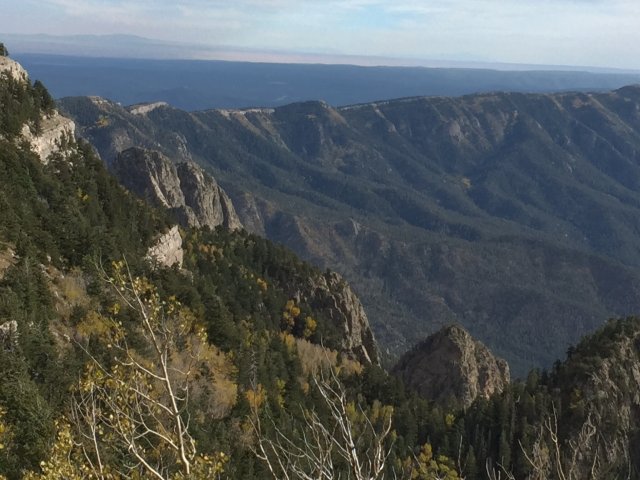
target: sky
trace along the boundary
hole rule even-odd
[[[0,33],[69,35],[84,34],[131,34],[164,41],[207,46],[281,52],[382,57],[408,59],[450,60],[550,65],[587,66],[640,69],[640,0],[322,0],[0,0]]]

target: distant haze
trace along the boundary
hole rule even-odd
[[[582,66],[626,69],[640,69],[640,58],[637,47],[640,43],[640,3],[636,0],[251,0],[182,0],[178,2],[165,0],[22,0],[3,4],[0,29],[4,34],[97,35],[114,34],[154,38],[156,49],[152,56],[166,55],[161,45],[180,45],[182,58],[210,58],[238,60],[287,61],[307,61],[315,55],[322,63],[334,63],[337,56],[349,56],[355,59],[377,58],[390,65],[404,64],[412,65],[423,60]],[[45,53],[79,54],[59,49]],[[60,42],[50,40],[51,46],[58,48]],[[81,46],[86,39],[76,37]]]
[[[557,71],[501,71],[486,69],[402,67],[368,67],[349,65],[296,64],[152,59],[102,58],[32,54],[17,54],[12,55],[26,67],[33,79],[41,79],[56,98],[69,96],[92,95],[104,97],[127,105],[146,102],[164,101],[176,107],[188,110],[201,110],[212,108],[270,107],[308,100],[323,100],[335,106],[414,96],[450,96],[491,91],[546,92],[570,90],[610,90],[631,84],[640,83],[640,74]]]

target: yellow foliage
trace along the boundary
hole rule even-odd
[[[439,455],[436,460],[433,456],[432,446],[427,443],[422,446],[418,455],[412,458],[410,457],[404,461],[404,470],[409,472],[410,480],[431,480],[435,479],[448,480],[458,480],[459,477],[452,460],[443,455]]]
[[[276,380],[277,396],[277,400],[278,404],[280,407],[284,407],[285,401],[284,396],[285,392],[286,384],[285,380],[278,378]]]
[[[289,331],[293,328],[295,324],[295,320],[288,311],[284,311],[283,314],[282,318],[283,322],[283,328],[285,331]]]
[[[296,318],[300,315],[301,311],[299,307],[295,305],[295,304],[294,300],[290,299],[285,305],[285,313],[288,313],[291,317]]]
[[[0,450],[3,450],[9,442],[11,438],[11,433],[8,427],[4,421],[4,417],[6,414],[6,410],[0,406]],[[0,480],[4,477],[0,476]]]
[[[307,316],[305,320],[305,326],[303,334],[304,338],[308,338],[312,336],[315,332],[317,327],[317,323],[312,317],[308,316]]]
[[[29,472],[24,476],[24,480],[78,480],[90,478],[92,473],[91,468],[82,461],[81,455],[74,446],[75,446],[69,424],[66,421],[56,422],[57,430],[57,435],[56,440],[52,447],[49,457],[40,463],[41,472]],[[106,479],[114,479],[118,478],[107,471],[102,477]]]
[[[123,338],[124,332],[120,324],[91,310],[77,326],[76,331],[77,335],[82,339],[87,339],[92,336],[94,336],[104,341],[109,345],[118,340]]]
[[[90,196],[81,189],[79,187],[76,192],[77,198],[85,202],[89,200]]]
[[[260,278],[257,278],[256,282],[260,289],[264,292],[266,292],[268,288],[268,284],[267,283],[264,279]]]
[[[302,366],[304,377],[317,373],[319,369],[335,368],[339,372],[346,375],[359,374],[364,370],[363,365],[356,361],[346,358],[339,358],[338,352],[319,345],[314,344],[304,339],[296,338],[290,334],[284,334],[283,340],[288,347],[294,342]]]
[[[455,415],[451,413],[449,413],[445,415],[445,425],[449,428],[451,428],[453,425],[455,421]]]
[[[264,403],[266,399],[266,392],[263,387],[262,384],[258,384],[256,389],[247,390],[245,393],[248,402],[252,411],[258,411]]]
[[[75,454],[73,448],[82,448],[82,439],[88,439],[96,453],[82,452],[85,459],[114,458],[132,456],[139,460],[140,469],[132,473],[131,478],[147,478],[153,468],[140,458],[161,459],[167,471],[173,472],[169,478],[217,478],[224,468],[226,455],[198,456],[195,443],[180,413],[188,410],[188,402],[197,402],[206,407],[206,418],[219,418],[227,414],[236,402],[238,386],[232,381],[236,370],[226,355],[208,342],[206,330],[190,310],[182,306],[175,297],[161,298],[155,286],[145,277],[131,277],[123,262],[113,262],[113,276],[107,280],[119,298],[108,310],[110,315],[102,315],[92,310],[78,326],[78,335],[87,339],[91,337],[113,351],[112,361],[103,365],[93,356],[73,394],[74,431],[78,431],[77,438],[73,438],[64,425],[59,431],[58,449],[71,460]],[[123,307],[135,313],[139,321],[132,324],[138,336],[139,351],[133,348],[127,338],[129,333],[116,318]],[[55,476],[60,468],[53,454],[50,466],[43,465],[43,479],[75,479],[72,473]],[[82,478],[97,478],[95,465],[83,466],[80,462]],[[188,397],[176,393],[189,391]],[[90,468],[88,476],[83,469]]]
[[[292,334],[285,332],[280,332],[280,337],[283,343],[286,347],[289,353],[293,353],[296,349],[296,339]]]

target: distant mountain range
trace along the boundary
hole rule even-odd
[[[498,91],[541,92],[609,90],[640,82],[640,73],[615,71],[519,70],[519,66],[511,66],[514,70],[500,70],[485,68],[453,68],[390,67],[300,63],[261,63],[218,61],[121,58],[101,58],[89,56],[67,56],[11,52],[31,72],[31,76],[47,83],[54,97],[85,95],[101,96],[126,105],[144,102],[163,101],[182,109],[192,111],[214,108],[270,107],[311,100],[323,100],[333,106],[363,103],[394,98],[418,96],[454,96],[473,93]],[[157,51],[160,47],[143,43],[140,52]],[[112,43],[116,46],[121,45],[123,40],[118,37]]]
[[[311,52],[305,51],[249,48],[230,45],[212,45],[153,39],[129,34],[75,35],[21,34],[0,33],[4,43],[11,46],[12,54],[39,54],[111,58],[219,60],[279,63],[373,66],[486,69],[508,71],[577,71],[597,73],[623,73],[640,74],[640,70],[586,66],[564,65],[521,64],[498,62],[475,58],[462,54],[457,58],[434,58],[373,56],[367,55],[351,55],[327,52]]]
[[[216,110],[190,113],[161,104],[129,109],[99,98],[67,98],[60,105],[76,119],[81,131],[110,163],[123,148],[138,146],[160,150],[175,161],[195,160],[213,173],[232,198],[244,227],[293,248],[306,258],[341,271],[360,294],[384,352],[398,354],[441,325],[457,320],[509,362],[516,377],[533,365],[549,366],[569,345],[610,317],[640,312],[640,87],[628,87],[607,93],[520,94],[516,93],[483,94],[452,98],[414,98],[335,108],[323,102],[296,103],[274,109]]]

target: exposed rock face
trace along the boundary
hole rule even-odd
[[[295,292],[294,297],[297,302],[305,302],[313,308],[326,312],[330,320],[342,332],[341,343],[341,349],[352,354],[358,360],[363,363],[379,364],[379,355],[377,347],[368,319],[361,302],[344,279],[338,274],[334,272],[328,272],[317,277],[307,279],[308,283]]]
[[[242,228],[231,201],[214,179],[194,163],[186,162],[175,165],[166,157],[158,152],[134,147],[121,152],[111,166],[113,172],[124,186],[139,196],[148,200],[157,205],[173,210],[181,224],[185,226],[214,228],[220,225],[232,230]]]
[[[626,475],[629,470],[633,472],[628,478],[637,478],[635,474],[640,471],[640,460],[637,455],[640,450],[640,437],[637,432],[640,426],[640,321],[637,317],[620,321],[612,321],[602,330],[616,333],[589,339],[576,349],[567,361],[564,369],[568,374],[559,378],[557,388],[567,393],[567,404],[564,410],[565,419],[571,427],[568,439],[578,446],[580,458],[574,478],[605,478],[606,475],[593,474],[592,465],[596,465],[596,472],[607,471],[607,467],[615,465]]]
[[[40,158],[44,164],[48,163],[51,154],[65,151],[64,145],[75,139],[75,124],[72,120],[65,117],[56,112],[43,117],[41,123],[41,132],[37,135],[32,134],[28,126],[24,125],[22,133],[23,138],[31,144],[31,148]]]
[[[75,124],[72,120],[61,115],[56,111],[50,114],[42,116],[40,124],[40,130],[37,135],[32,133],[29,125],[24,125],[22,129],[22,138],[30,144],[32,149],[40,158],[44,164],[48,163],[49,157],[52,153],[67,151],[63,147],[75,138]],[[25,82],[29,82],[28,73],[19,63],[7,57],[0,56],[0,74],[7,74],[18,80]]]
[[[158,108],[169,106],[166,102],[154,102],[154,103],[135,105],[128,108],[131,114],[138,115],[144,115]]]
[[[180,268],[182,267],[184,252],[182,248],[182,240],[178,226],[174,226],[166,233],[160,236],[153,247],[149,248],[148,257],[150,259],[159,266],[170,267],[177,264]]]
[[[0,56],[0,73],[7,73],[16,79],[26,81],[28,80],[28,75],[25,69],[17,62],[8,57],[4,56]]]
[[[481,342],[474,340],[466,330],[459,326],[455,325],[445,328],[427,338],[403,356],[392,371],[408,385],[413,388],[425,398],[441,403],[453,401],[466,408],[478,397],[487,398],[494,393],[501,392],[510,380],[510,372],[506,361],[495,357]]]

